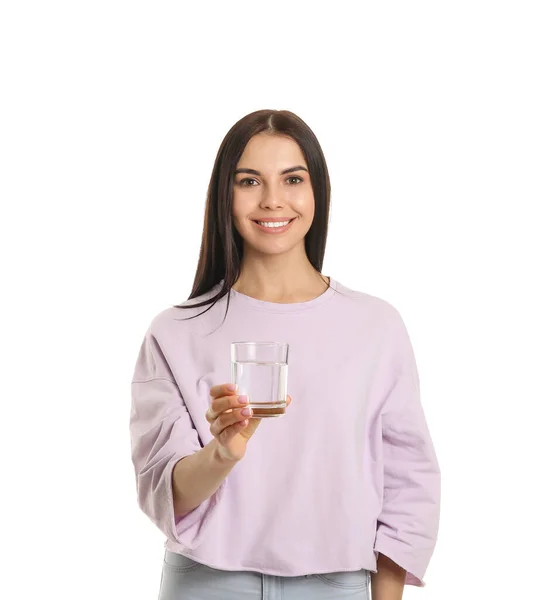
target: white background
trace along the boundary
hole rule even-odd
[[[2,480],[0,597],[5,598],[154,599],[158,593],[164,537],[137,508],[128,434],[130,380],[141,341],[149,322],[161,310],[188,297],[197,263],[207,185],[217,149],[228,129],[245,114],[261,108],[292,109],[312,127],[324,149],[332,181],[332,212],[324,272],[347,286],[386,298],[400,310],[410,331],[419,366],[424,404],[443,473],[441,534],[422,590],[408,588],[404,598],[446,599],[551,598],[548,576],[551,547],[549,476],[550,335],[551,67],[550,21],[545,2],[299,2],[31,2],[3,1],[0,11],[0,169],[2,269]]]

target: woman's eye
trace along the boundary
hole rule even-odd
[[[250,178],[245,178],[240,181],[240,185],[244,187],[252,187],[244,182],[252,182],[256,183],[256,181],[254,179]]]
[[[297,183],[299,183],[303,181],[301,177],[296,176],[292,176],[288,178],[288,181],[292,179],[295,180],[297,180]]]

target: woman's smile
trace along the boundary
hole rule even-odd
[[[253,222],[259,230],[265,233],[272,234],[282,233],[288,230],[296,218],[296,217],[291,219],[281,218],[268,218],[261,220],[253,220]]]

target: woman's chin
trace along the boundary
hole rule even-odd
[[[266,256],[274,256],[286,254],[293,250],[297,244],[286,243],[284,244],[271,243],[267,242],[263,243],[252,243],[245,241],[245,249],[248,254],[259,256],[265,255]]]

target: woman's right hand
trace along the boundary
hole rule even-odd
[[[260,418],[254,418],[247,396],[239,396],[233,383],[213,386],[210,391],[211,404],[206,414],[207,420],[210,424],[210,431],[218,443],[219,454],[222,459],[232,461],[238,461],[244,456],[247,443],[256,430],[261,420]],[[287,395],[287,407],[292,399]]]

